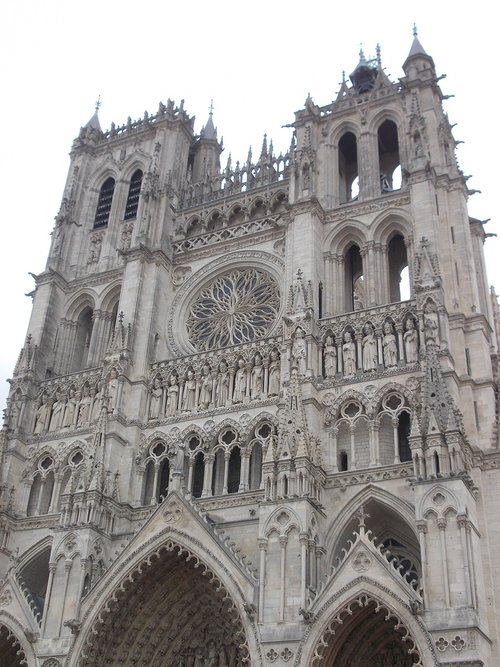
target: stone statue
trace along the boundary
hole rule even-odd
[[[328,335],[325,340],[323,353],[324,357],[324,362],[325,374],[326,378],[334,378],[337,371],[337,350],[332,336]]]
[[[76,393],[74,389],[70,389],[67,403],[63,421],[62,426],[65,428],[71,427],[74,421],[77,402],[76,397]]]
[[[242,403],[246,394],[247,382],[247,373],[244,360],[240,358],[238,362],[238,369],[235,375],[235,382],[233,396],[233,403]]]
[[[41,403],[37,410],[36,415],[34,431],[35,435],[39,434],[43,432],[47,429],[48,425],[49,413],[50,407],[44,394],[41,399]]]
[[[176,375],[172,374],[170,377],[170,384],[167,390],[166,416],[170,417],[174,416],[177,412],[178,401],[179,391],[179,387]]]
[[[342,348],[343,354],[344,376],[351,376],[355,375],[356,371],[356,351],[355,344],[352,338],[352,332],[346,331],[343,337],[344,342]]]
[[[82,398],[80,402],[79,411],[77,422],[77,426],[81,427],[86,425],[89,423],[90,415],[91,399],[88,385],[85,385],[83,389],[83,394]]]
[[[175,457],[173,472],[176,473],[183,473],[184,469],[185,449],[185,444],[180,438],[176,443],[177,445]]]
[[[406,361],[408,363],[412,363],[418,361],[418,337],[414,322],[412,318],[407,318],[406,323],[406,330],[403,336],[404,345],[405,349]]]
[[[226,406],[229,396],[229,374],[227,364],[223,359],[219,365],[219,371],[217,376],[216,385],[216,403],[217,407],[222,407]]]
[[[212,379],[210,366],[206,363],[203,367],[202,376],[200,396],[199,398],[200,408],[204,410],[207,410],[211,402],[212,396],[213,379]]]
[[[397,345],[396,338],[393,332],[393,326],[391,322],[386,322],[383,327],[384,335],[382,340],[384,363],[386,368],[393,368],[397,366]]]
[[[251,373],[251,396],[253,400],[257,399],[261,396],[263,387],[263,371],[262,358],[260,354],[256,354],[254,362],[254,366]]]
[[[377,343],[374,333],[373,325],[366,324],[364,328],[364,336],[362,341],[363,359],[363,371],[368,372],[376,370],[378,364]]]
[[[59,429],[62,425],[62,422],[64,414],[65,402],[61,396],[60,392],[56,392],[56,399],[52,406],[52,413],[49,428],[50,431],[54,431]]]
[[[118,376],[117,372],[114,367],[111,371],[107,389],[108,397],[108,412],[113,413],[116,411],[117,396],[118,390]]]
[[[153,385],[150,392],[149,415],[149,419],[158,419],[160,415],[162,403],[162,391],[160,379],[157,376],[154,380]]]
[[[295,332],[292,347],[292,365],[296,367],[299,374],[305,374],[306,370],[306,344],[304,331],[299,326]]]
[[[271,355],[271,360],[269,366],[269,383],[268,396],[275,396],[279,395],[280,389],[280,361],[279,354],[276,350],[272,350]]]
[[[184,393],[182,407],[183,412],[189,412],[193,410],[196,406],[196,382],[193,371],[189,370],[187,373],[187,377],[186,381],[184,385]]]
[[[94,396],[93,401],[91,415],[91,421],[96,422],[99,418],[101,410],[102,404],[102,387],[101,383],[97,383],[97,390]]]
[[[432,343],[439,344],[439,331],[438,318],[437,314],[431,305],[427,305],[425,308],[424,317],[424,337],[426,343]]]

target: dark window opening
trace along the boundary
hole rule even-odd
[[[346,299],[346,311],[362,310],[365,306],[365,302],[363,272],[363,264],[360,250],[357,245],[353,245],[346,254],[345,263],[345,277]]]
[[[237,493],[239,489],[240,482],[241,468],[241,455],[239,447],[235,446],[231,451],[230,455],[228,471],[228,493]]]
[[[390,292],[389,297],[391,303],[401,301],[403,296],[406,298],[410,298],[410,292],[408,266],[407,252],[405,242],[402,235],[398,234],[390,240],[388,247],[389,281],[389,288]]]
[[[339,147],[339,165],[340,203],[345,203],[356,199],[359,193],[358,169],[357,140],[353,133],[348,132],[340,138]]]
[[[204,455],[200,452],[195,459],[193,475],[193,484],[192,495],[195,499],[201,497],[203,491],[204,477]]]
[[[410,416],[408,412],[400,412],[398,420],[398,440],[399,458],[401,462],[407,462],[412,460],[409,438],[410,432]]]
[[[105,181],[101,187],[98,201],[94,223],[94,228],[97,228],[107,226],[109,219],[114,191],[115,185],[115,180],[110,177]]]
[[[168,493],[169,485],[170,471],[170,467],[168,459],[164,459],[160,465],[159,476],[157,491],[157,498],[158,502],[162,502],[166,497]]]
[[[136,219],[140,194],[142,182],[143,174],[142,170],[136,170],[132,176],[129,188],[127,201],[125,209],[124,220]]]
[[[347,452],[343,451],[340,453],[339,462],[339,469],[342,473],[343,472],[348,470],[348,457]]]
[[[380,173],[380,185],[381,193],[387,193],[401,188],[401,174],[397,128],[396,124],[389,120],[387,120],[379,127],[378,134],[379,167]]]

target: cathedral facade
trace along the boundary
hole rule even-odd
[[[319,106],[309,97],[295,116],[291,146],[279,156],[265,138],[258,158],[220,167],[222,147],[211,115],[199,135],[183,104],[161,103],[156,114],[102,131],[96,112],[73,143],[68,178],[54,228],[46,270],[37,276],[28,334],[14,371],[1,438],[0,553],[0,665],[7,667],[291,667],[494,666],[500,664],[500,568],[494,564],[500,545],[500,462],[497,397],[498,305],[488,288],[483,253],[484,223],[468,216],[466,179],[456,163],[455,146],[433,60],[415,37],[398,82],[390,81],[377,59],[361,59],[330,105]]]

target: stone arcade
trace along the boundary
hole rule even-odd
[[[483,256],[484,224],[467,216],[468,181],[456,164],[455,147],[433,61],[415,36],[399,82],[389,81],[379,60],[363,56],[330,105],[319,106],[309,97],[295,117],[291,148],[279,156],[265,138],[258,159],[220,168],[221,145],[211,115],[198,136],[183,104],[161,103],[156,114],[102,132],[96,112],[73,143],[68,180],[56,220],[46,270],[36,277],[32,319],[13,375],[1,440],[0,553],[0,664],[4,667],[260,667],[496,666],[500,664],[499,603],[500,454],[496,421],[498,304],[488,289]]]

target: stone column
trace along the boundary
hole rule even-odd
[[[441,518],[436,522],[439,530],[440,542],[440,551],[444,592],[446,608],[450,608],[450,597],[449,582],[447,562],[446,535],[446,530],[447,522],[445,518]]]
[[[462,561],[464,565],[464,583],[466,595],[466,601],[467,605],[471,605],[472,601],[470,572],[469,559],[469,551],[467,541],[467,534],[466,529],[468,521],[466,515],[457,515],[457,522],[459,529],[462,548]]]
[[[309,542],[307,533],[300,533],[299,537],[299,541],[301,549],[301,607],[306,609],[307,572],[307,557],[308,559],[307,550]]]
[[[279,609],[279,621],[282,622],[284,621],[285,602],[285,590],[286,568],[286,548],[288,540],[288,537],[282,534],[279,539],[281,551],[280,558],[280,586]]]
[[[418,531],[421,555],[422,573],[422,586],[423,592],[424,606],[429,606],[430,601],[427,596],[427,566],[428,568],[427,559],[426,539],[427,529],[427,525],[426,521],[422,520],[417,522],[416,526]]]
[[[268,541],[265,537],[259,540],[260,562],[259,587],[259,602],[258,619],[259,623],[263,623],[264,607],[265,576],[265,570]]]

